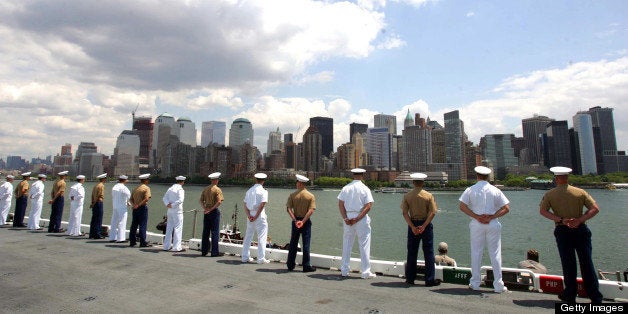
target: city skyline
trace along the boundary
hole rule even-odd
[[[154,118],[166,112],[178,117],[191,117],[196,126],[197,143],[202,121],[222,121],[228,125],[237,118],[249,119],[255,128],[254,144],[263,152],[269,133],[279,127],[283,133],[294,133],[297,140],[306,131],[309,117],[334,117],[334,149],[349,140],[349,123],[365,123],[373,128],[373,114],[396,115],[398,135],[408,110],[444,124],[443,113],[458,110],[470,140],[477,144],[484,134],[514,134],[522,137],[521,119],[537,114],[571,122],[574,112],[597,106],[614,108],[617,150],[628,150],[628,21],[628,4],[624,1],[527,1],[523,2],[400,0],[319,1],[305,0],[252,1],[124,2],[81,1],[70,4],[36,0],[25,2],[8,2],[0,5],[0,33],[4,36],[0,51],[0,114],[12,120],[0,125],[0,156],[42,157],[56,153],[63,143],[95,142],[103,154],[111,155],[120,131],[131,128],[131,113]]]

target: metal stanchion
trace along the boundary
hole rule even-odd
[[[197,219],[197,215],[198,211],[197,209],[194,209],[194,218],[193,223],[192,238],[196,238],[195,235]]]

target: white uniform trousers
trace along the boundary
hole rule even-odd
[[[70,211],[70,217],[68,223],[68,228],[66,234],[72,236],[77,236],[81,235],[81,224],[83,208],[83,205],[77,202],[71,202]]]
[[[40,224],[41,215],[43,204],[43,198],[44,197],[40,198],[31,199],[31,205],[29,214],[28,225],[28,229],[33,230],[40,228],[39,222]]]
[[[268,226],[266,213],[262,213],[254,222],[247,221],[247,227],[243,244],[242,255],[242,261],[245,262],[250,258],[250,253],[249,251],[254,233],[257,233],[258,237],[258,261],[265,259],[265,250],[267,242]],[[250,215],[255,215],[252,211]]]
[[[341,269],[342,275],[346,276],[350,270],[350,261],[352,248],[357,235],[361,259],[361,272],[363,277],[371,274],[370,269],[370,252],[371,236],[370,217],[367,215],[355,224],[351,226],[343,223],[344,228],[343,239],[343,247]],[[347,218],[351,219],[356,217],[360,214],[357,212],[347,212]]]
[[[10,197],[6,200],[0,200],[0,225],[8,224],[6,222],[6,221],[11,208],[11,199]]]
[[[471,275],[470,284],[473,289],[479,289],[481,278],[481,270],[482,258],[485,244],[487,244],[489,255],[494,276],[494,287],[495,291],[502,291],[504,287],[501,268],[502,263],[501,258],[501,225],[497,219],[493,219],[489,224],[483,224],[474,219],[469,223],[470,233],[472,277]]]
[[[126,207],[122,207],[120,208],[114,208],[112,212],[111,225],[111,229],[109,233],[109,241],[126,241],[126,230],[128,211]]]
[[[165,250],[181,251],[182,249],[181,243],[183,222],[183,212],[176,208],[174,209],[167,209],[167,224],[165,237],[163,246]]]

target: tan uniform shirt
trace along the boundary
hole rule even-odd
[[[29,184],[27,180],[22,180],[15,189],[15,194],[16,198],[21,197],[25,195],[28,195],[29,187],[30,189]]]
[[[560,185],[547,192],[542,199],[540,205],[543,208],[552,210],[554,214],[562,218],[578,218],[583,215],[583,206],[589,207],[596,203],[595,201],[585,190],[567,184],[563,185]]]
[[[138,205],[142,203],[144,199],[148,198],[149,200],[151,196],[151,192],[149,187],[145,184],[141,184],[136,188],[133,190],[131,197],[131,201],[133,205]]]
[[[413,190],[405,194],[401,204],[401,208],[404,212],[408,212],[411,220],[425,220],[431,213],[435,213],[437,209],[437,206],[434,198],[432,194],[426,191],[421,188],[415,187]]]
[[[53,187],[51,194],[51,198],[53,198],[54,199],[57,193],[61,191],[61,195],[63,195],[66,189],[66,184],[65,180],[58,179],[54,184]]]
[[[307,189],[303,188],[291,193],[287,201],[286,206],[288,208],[293,208],[295,217],[305,217],[310,208],[316,208],[315,198],[313,194],[308,191]]]
[[[103,182],[99,182],[93,189],[92,191],[91,202],[92,205],[96,203],[97,202],[103,202],[104,198],[104,186]]]
[[[224,199],[221,189],[215,185],[211,185],[206,187],[201,194],[200,202],[205,209],[210,209],[214,207],[217,202],[225,200]]]

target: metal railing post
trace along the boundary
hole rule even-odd
[[[193,229],[192,232],[192,238],[196,238],[195,235],[197,220],[197,216],[198,210],[196,209],[193,210],[194,212]]]

